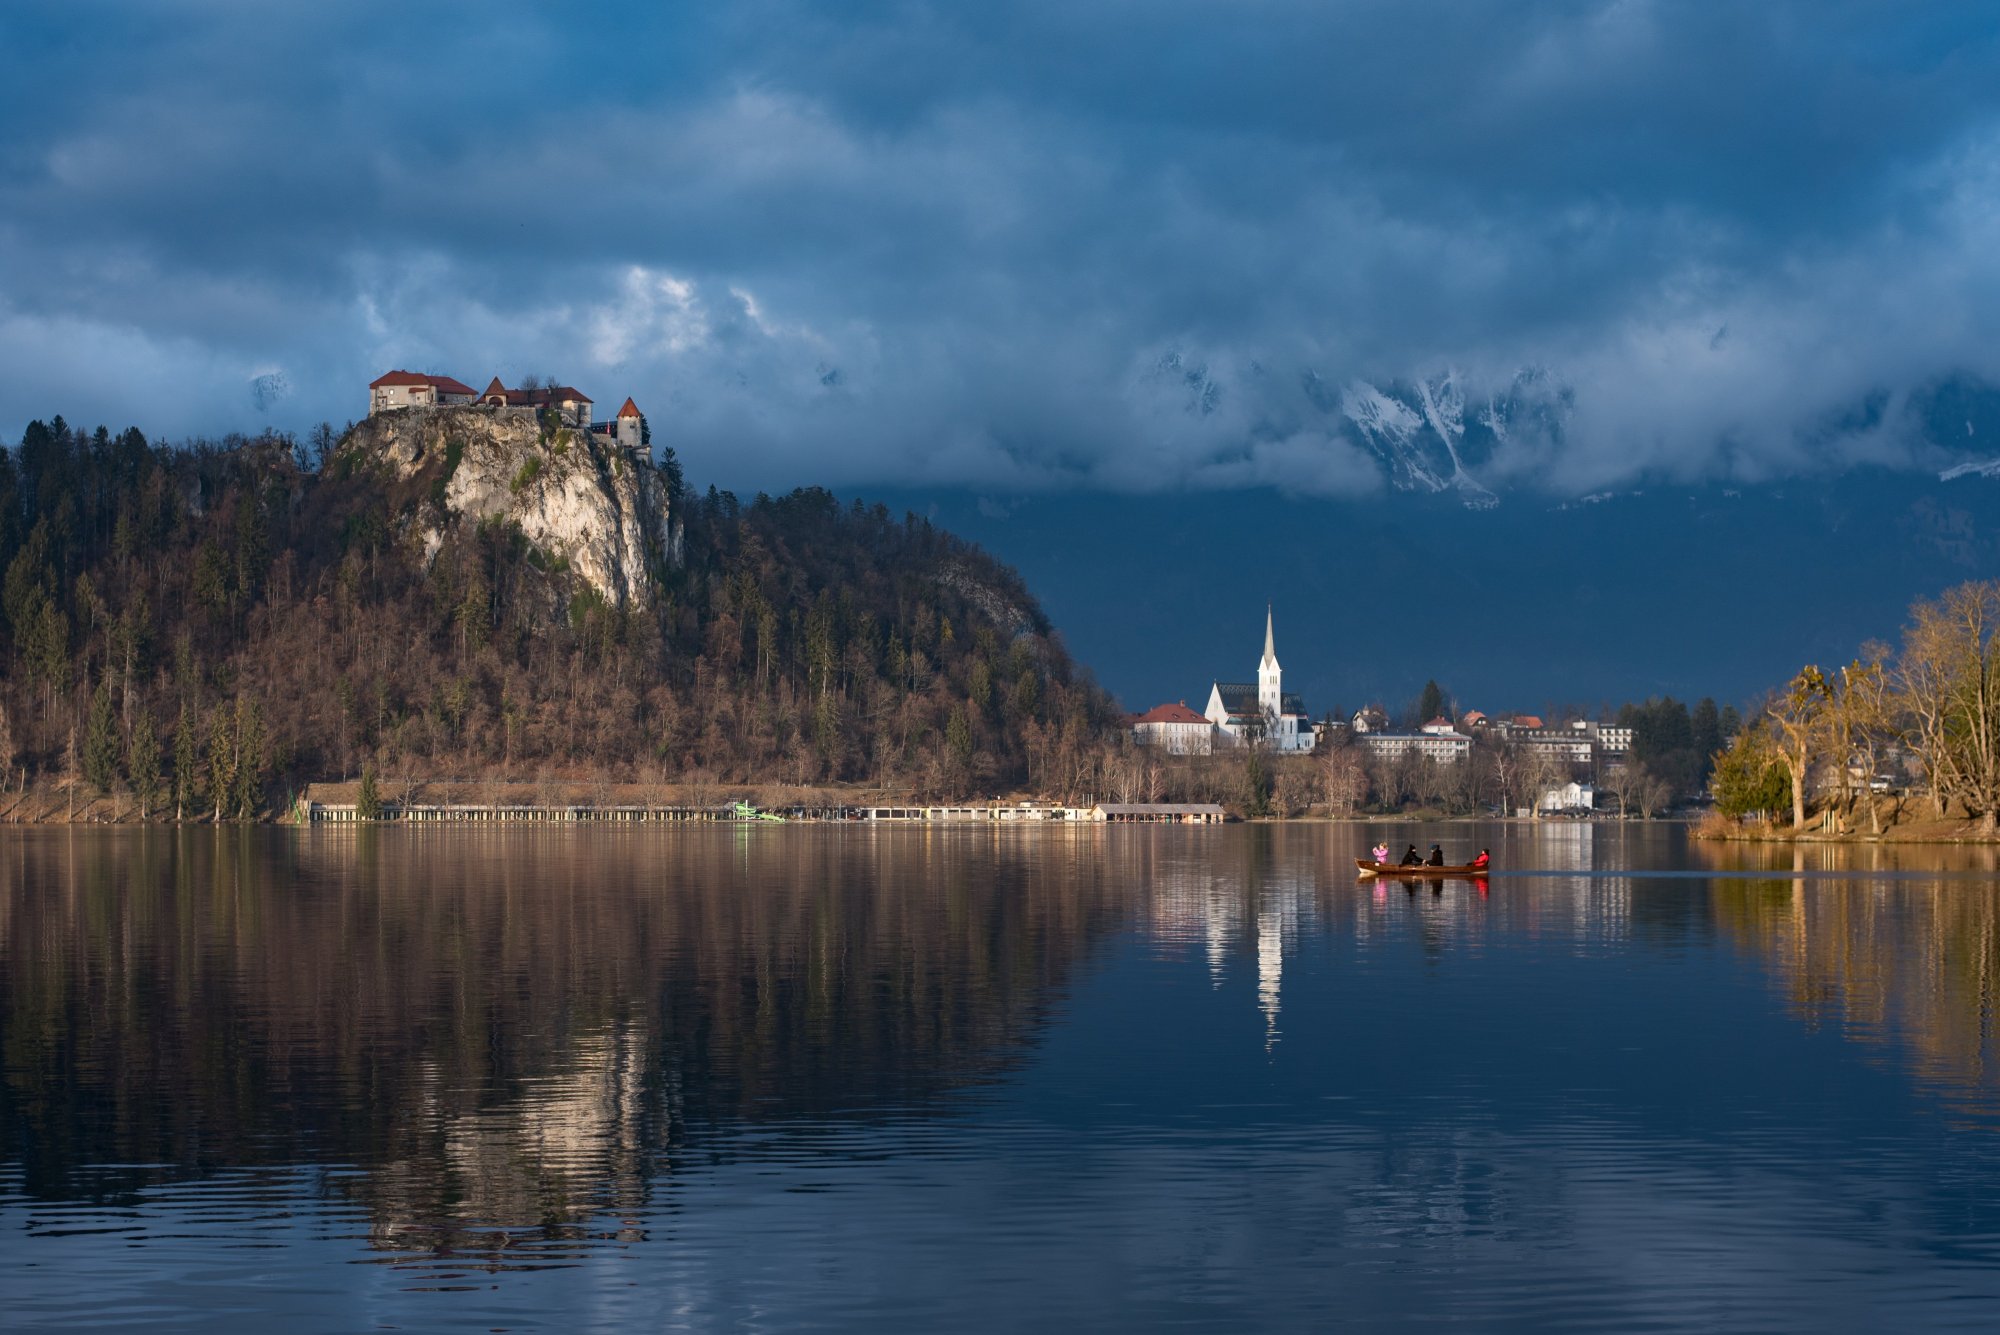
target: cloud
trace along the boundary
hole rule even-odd
[[[1534,368],[1566,388],[1563,431],[1517,431],[1478,469],[1488,481],[1583,491],[1647,476],[1771,476],[1868,460],[1915,466],[1934,455],[1896,408],[1945,375],[1999,376],[2000,38],[1974,15],[1847,0],[1722,7],[1570,0],[1415,9],[1382,1],[1010,5],[605,6],[559,16],[526,2],[405,8],[371,0],[306,16],[240,3],[23,2],[0,19],[0,69],[20,108],[0,133],[0,432],[54,412],[172,435],[345,419],[363,410],[366,381],[393,364],[486,376],[555,373],[610,403],[632,393],[696,475],[739,487],[920,481],[1003,489],[1268,487],[1346,495],[1383,484],[1334,388],[1451,377],[1472,405]]]

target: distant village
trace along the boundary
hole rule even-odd
[[[1552,722],[1530,714],[1488,715],[1474,708],[1454,718],[1442,713],[1407,729],[1394,729],[1384,708],[1368,706],[1347,717],[1310,718],[1300,696],[1284,691],[1275,645],[1274,613],[1267,607],[1266,632],[1254,682],[1212,682],[1204,712],[1196,712],[1183,701],[1161,704],[1128,720],[1136,745],[1177,756],[1203,756],[1232,749],[1258,750],[1280,756],[1343,750],[1361,763],[1382,769],[1419,764],[1453,768],[1470,763],[1476,743],[1505,754],[1530,774],[1533,805],[1542,814],[1587,814],[1596,808],[1598,786],[1622,778],[1633,747],[1634,728],[1581,718]]]

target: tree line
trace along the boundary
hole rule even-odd
[[[1888,792],[1913,782],[1935,819],[1957,817],[1976,822],[1983,834],[2000,832],[2000,581],[1975,581],[1914,604],[1898,645],[1869,643],[1847,664],[1830,669],[1807,663],[1771,698],[1755,720],[1718,759],[1714,788],[1718,811],[1730,817],[1789,814],[1793,828],[1804,828],[1815,805],[1857,829],[1865,816],[1869,833],[1881,833]]]
[[[1110,698],[1075,666],[1015,571],[928,522],[809,489],[743,502],[726,491],[687,489],[668,450],[672,510],[684,529],[681,560],[656,566],[645,605],[611,606],[512,525],[445,513],[448,457],[399,480],[347,437],[322,428],[306,446],[283,434],[163,447],[136,430],[80,432],[60,419],[33,422],[0,463],[0,788],[57,783],[76,793],[119,793],[139,814],[247,818],[309,779],[382,776],[728,782],[861,782],[939,798],[1031,788],[1063,796],[1094,785],[1117,720]],[[427,561],[405,537],[422,519],[446,535]]]

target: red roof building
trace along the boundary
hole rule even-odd
[[[1174,723],[1207,726],[1209,722],[1204,716],[1181,703],[1170,703],[1157,706],[1145,713],[1134,718],[1134,724],[1159,723]]]
[[[1209,719],[1180,702],[1159,705],[1134,719],[1132,723],[1134,742],[1142,746],[1157,747],[1175,754],[1207,754],[1213,747],[1215,730]]]

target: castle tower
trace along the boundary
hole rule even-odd
[[[1282,714],[1281,669],[1275,654],[1273,625],[1271,608],[1267,603],[1267,622],[1265,643],[1257,674],[1259,706],[1268,718],[1275,719]]]
[[[617,414],[615,426],[615,437],[620,445],[636,450],[642,447],[644,433],[642,416],[633,399],[628,397]]]

